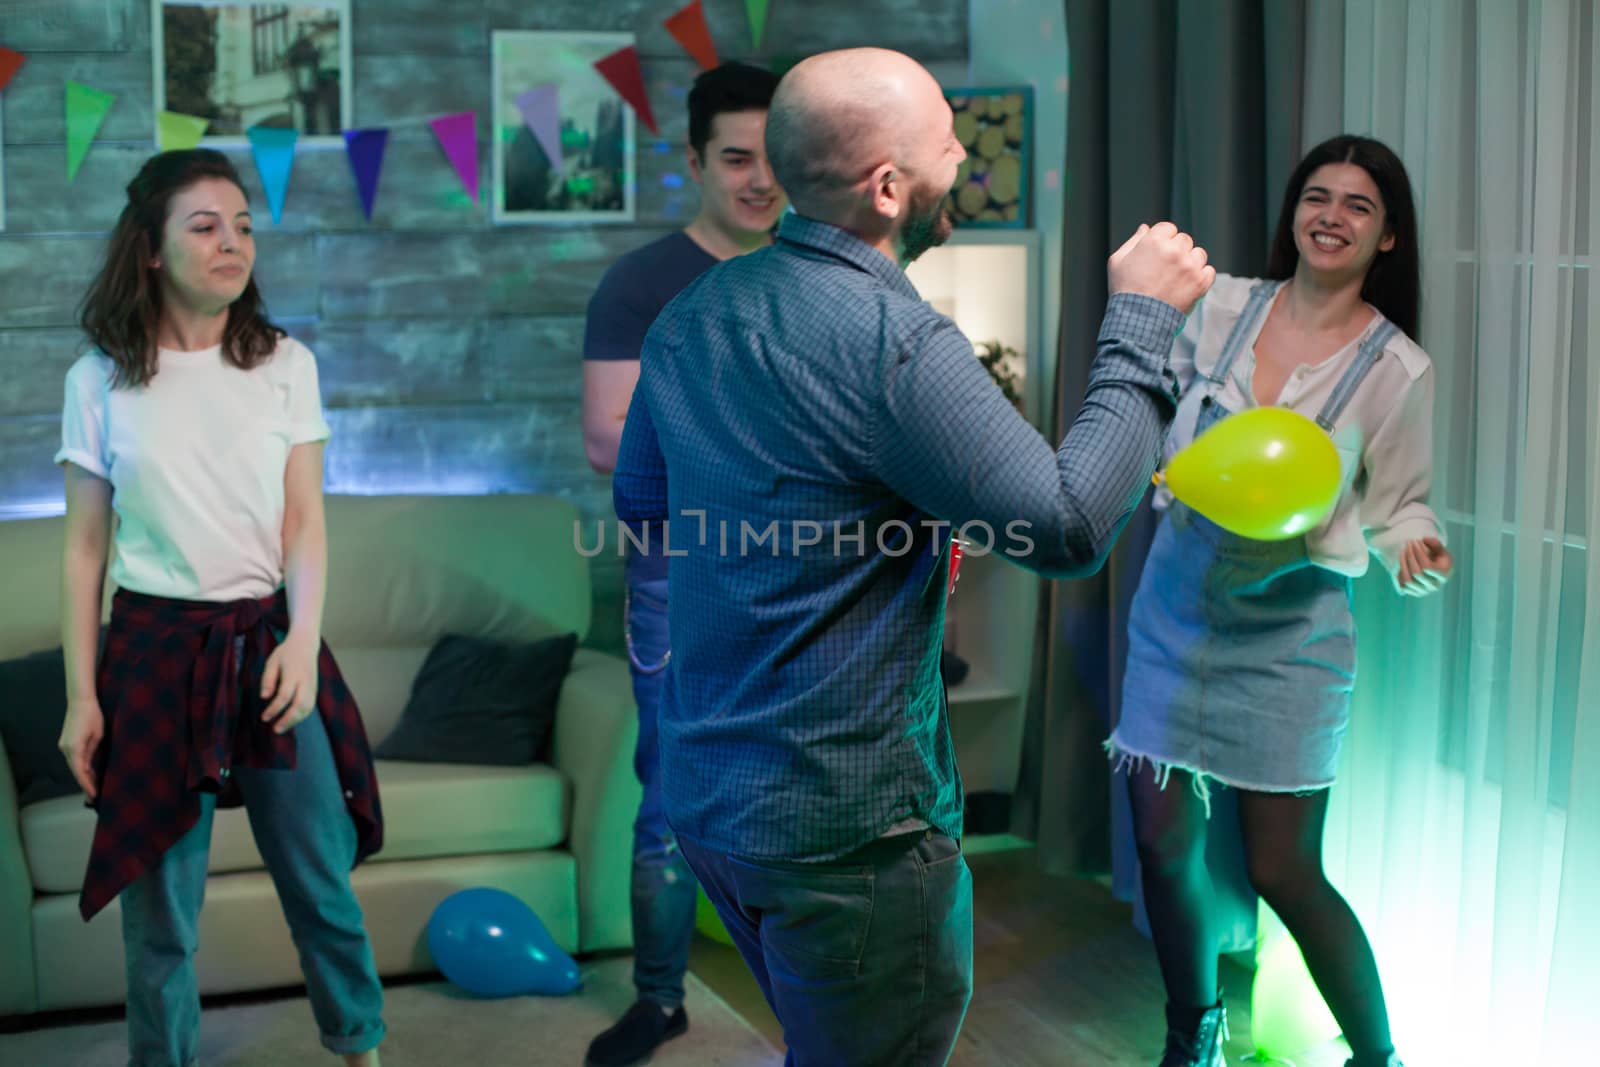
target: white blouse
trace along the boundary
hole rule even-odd
[[[1321,525],[1305,535],[1309,556],[1316,564],[1355,577],[1365,574],[1369,549],[1382,559],[1392,578],[1397,580],[1401,549],[1409,541],[1430,536],[1445,539],[1441,524],[1427,502],[1432,472],[1432,429],[1433,369],[1427,354],[1401,331],[1396,331],[1334,425],[1333,438],[1340,457],[1343,478],[1339,500]],[[1167,439],[1165,459],[1192,442],[1208,373],[1216,366],[1226,341],[1259,279],[1218,275],[1207,295],[1197,304],[1172,348],[1171,365],[1182,390],[1178,413]],[[1372,327],[1337,353],[1315,366],[1301,365],[1287,377],[1278,404],[1315,419]],[[1254,347],[1262,324],[1256,323],[1217,398],[1228,411],[1239,412],[1257,406],[1253,393]],[[1159,511],[1170,505],[1173,496],[1164,487],[1157,489],[1154,504]]]

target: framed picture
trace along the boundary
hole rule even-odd
[[[951,194],[956,225],[965,228],[1028,228],[1031,223],[1029,180],[1032,166],[1031,129],[1033,102],[1031,87],[950,89],[944,92],[952,110],[956,136],[967,152]]]
[[[526,224],[630,222],[636,217],[635,112],[594,66],[595,62],[634,42],[633,34],[525,31],[492,32],[493,222]],[[559,130],[560,167],[554,167],[516,102],[521,95],[550,84],[555,84],[553,127]]]
[[[291,4],[254,3],[237,0],[152,0],[153,113],[158,120],[163,109],[209,120],[205,145],[247,145],[246,130],[257,125],[296,128],[304,140],[342,143],[341,132],[350,125],[352,110],[352,62],[349,0],[300,0]]]

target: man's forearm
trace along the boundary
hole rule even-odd
[[[601,474],[611,474],[615,471],[624,423],[624,419],[615,419],[590,428],[585,428],[584,439],[586,458],[592,469]]]
[[[1053,446],[1007,401],[973,357],[971,343],[948,323],[917,345],[915,357],[887,361],[882,417],[874,430],[879,470],[887,485],[931,516],[960,524],[976,543],[1030,569],[1057,577],[1093,572],[1103,560],[1119,528],[1147,484],[1175,408],[1175,383],[1166,361],[1183,317],[1174,307],[1146,297],[1116,296],[1109,302],[1082,411],[1058,448]]]
[[[1147,490],[1176,408],[1177,384],[1166,362],[1172,341],[1182,324],[1182,316],[1172,307],[1146,297],[1116,296],[1109,303],[1097,344],[1097,355],[1082,407],[1055,453],[1063,507],[1060,558],[1049,568],[1065,577],[1093,573],[1102,565],[1120,531]]]

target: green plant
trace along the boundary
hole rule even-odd
[[[1020,377],[1021,358],[1015,349],[1005,346],[998,339],[985,342],[975,342],[974,347],[976,356],[1007,399],[1020,410],[1023,402]]]
[[[161,9],[164,27],[165,109],[188,115],[211,119],[219,118],[219,112],[209,97],[216,72],[216,10],[172,4]]]

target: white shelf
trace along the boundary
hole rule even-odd
[[[957,227],[944,246],[1025,245],[1035,250],[1039,248],[1041,237],[1037,230],[1029,229],[999,228],[965,228]]]
[[[1041,319],[1041,236],[1036,230],[957,229],[947,244],[930,250],[907,267],[906,273],[925,301],[949,316],[972,342],[998,341],[1023,355],[1023,413],[1036,426],[1041,426],[1049,411],[1055,376],[1055,353],[1044,351]]]
[[[947,696],[951,706],[975,704],[1019,699],[1024,695],[1022,690],[1015,687],[1005,685],[985,676],[974,670],[969,673],[960,685],[947,685]]]
[[[1041,579],[993,554],[965,556],[959,583],[947,607],[946,646],[970,665],[962,684],[948,687],[950,726],[959,766],[969,793],[1014,793],[1020,766]],[[928,251],[906,270],[922,298],[952,319],[973,342],[999,341],[1022,355],[1022,411],[1035,427],[1043,425],[1051,410],[1055,379],[1055,353],[1043,350],[1041,234],[1028,229],[958,229],[944,246]]]

